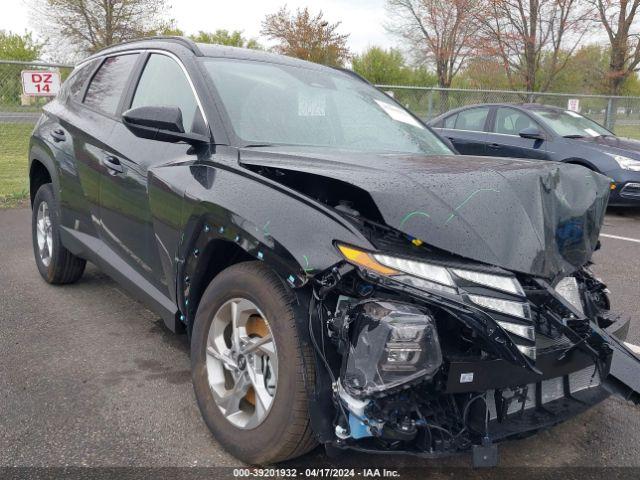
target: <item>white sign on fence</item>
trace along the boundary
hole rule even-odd
[[[580,113],[580,99],[571,98],[569,100],[568,98],[568,103],[567,110],[576,112]]]
[[[57,95],[60,89],[61,81],[59,71],[33,70],[25,70],[21,72],[23,93],[28,96],[53,96]]]

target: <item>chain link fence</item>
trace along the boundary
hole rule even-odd
[[[379,88],[390,94],[403,105],[424,120],[428,121],[452,109],[465,106],[484,103],[536,103],[568,108],[570,100],[574,104],[577,99],[579,112],[607,127],[618,135],[640,139],[640,97],[634,97],[570,94],[526,92],[495,90],[480,90],[446,89],[431,87],[398,86],[390,85],[378,85]]]
[[[62,82],[68,76],[73,67],[68,65],[34,62],[0,61],[0,206],[13,203],[26,197],[28,191],[27,172],[27,153],[29,138],[35,124],[41,113],[42,106],[51,100],[51,96],[30,97],[23,95],[21,72],[25,70],[44,71],[42,72],[59,71]]]
[[[386,85],[377,86],[394,96],[397,100],[421,118],[427,121],[453,108],[480,103],[541,103],[567,108],[570,101],[578,100],[580,112],[611,129],[618,135],[640,139],[640,97],[615,97],[594,95],[537,93],[491,90],[472,90]],[[43,105],[50,101],[51,97],[29,97],[22,94],[21,71],[26,70],[59,71],[63,82],[72,70],[73,66],[51,63],[6,61],[0,60],[0,205],[25,198],[28,190],[27,179],[27,152],[29,137],[35,123],[39,117]]]

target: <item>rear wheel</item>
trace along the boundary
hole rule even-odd
[[[32,208],[32,237],[35,260],[38,269],[41,275],[49,284],[66,284],[76,282],[82,275],[86,265],[86,261],[74,255],[63,246],[60,240],[59,229],[60,222],[59,217],[59,210],[54,195],[51,183],[40,186],[35,195]]]
[[[279,278],[261,262],[246,262],[229,267],[215,278],[206,290],[198,308],[191,340],[192,373],[196,397],[204,420],[218,441],[233,455],[248,463],[272,463],[298,456],[312,449],[316,444],[311,430],[308,411],[305,378],[313,384],[314,376],[311,352],[300,344],[297,333],[292,294]]]

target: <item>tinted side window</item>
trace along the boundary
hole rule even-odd
[[[87,80],[93,71],[96,64],[95,61],[90,61],[72,73],[66,84],[68,96],[76,100],[81,101],[80,97],[83,91],[83,88]]]
[[[495,121],[494,132],[497,133],[512,135],[517,135],[526,128],[531,127],[537,127],[536,123],[525,114],[510,108],[498,108]]]
[[[453,129],[455,126],[456,121],[457,117],[457,114],[455,115],[450,116],[444,120],[444,128],[449,129]]]
[[[175,60],[165,55],[152,54],[147,62],[136,89],[131,108],[146,106],[175,106],[181,109],[185,132],[191,131],[198,108],[194,94],[188,81],[182,69]]]
[[[138,56],[137,54],[125,55],[110,57],[105,60],[91,81],[84,100],[85,104],[109,114],[115,114],[119,102],[133,68]]]
[[[489,107],[483,107],[481,108],[475,108],[459,112],[455,121],[454,129],[476,131],[483,131],[486,120],[489,113]]]

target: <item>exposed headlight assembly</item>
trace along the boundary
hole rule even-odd
[[[382,393],[410,382],[432,377],[442,364],[442,356],[434,319],[427,312],[410,305],[372,300],[356,307],[349,323],[349,342],[348,349],[341,371],[341,382],[346,391],[355,398],[363,398]]]
[[[612,155],[612,157],[618,164],[620,168],[627,170],[636,171],[640,171],[640,161],[629,158],[624,156],[618,155]]]

